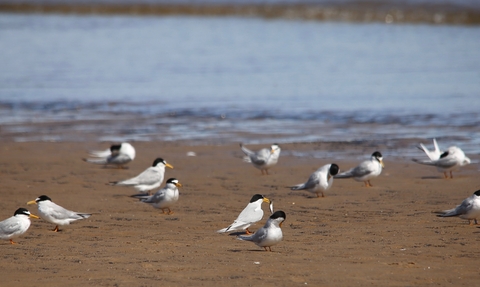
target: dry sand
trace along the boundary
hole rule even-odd
[[[259,171],[241,160],[241,152],[237,144],[198,146],[159,142],[136,142],[137,157],[126,170],[107,168],[82,162],[88,150],[105,148],[110,143],[22,143],[2,142],[0,158],[0,174],[2,182],[0,220],[11,216],[18,207],[26,207],[26,202],[44,194],[60,205],[76,211],[96,213],[88,219],[76,222],[57,233],[51,231],[55,226],[42,220],[33,220],[30,229],[11,246],[8,241],[1,241],[1,286],[306,286],[476,286],[480,280],[480,252],[478,245],[480,229],[459,218],[438,218],[431,212],[454,207],[480,187],[477,165],[473,164],[454,174],[454,179],[446,179],[433,168],[419,165],[406,158],[385,158],[386,169],[379,178],[372,180],[373,188],[365,188],[362,183],[349,179],[337,179],[324,198],[315,198],[307,192],[290,191],[286,186],[303,182],[317,168],[334,160],[293,156],[292,151],[351,149],[366,156],[383,147],[313,143],[283,145],[279,164],[265,177]],[[284,240],[267,252],[251,243],[236,240],[234,236],[214,232],[232,223],[254,193],[261,193],[274,200],[276,210],[284,210],[288,216],[283,226]],[[158,155],[164,158],[176,168],[167,171],[166,178],[177,177],[183,185],[174,215],[164,215],[158,210],[132,199],[133,189],[106,185],[108,181],[124,179],[136,175],[150,165]],[[343,171],[359,162],[334,159]],[[265,222],[266,217],[250,230],[255,230]],[[194,151],[198,156],[186,157],[187,151]],[[36,206],[28,206],[35,215]],[[469,156],[478,162],[479,156]],[[253,150],[262,147],[249,145]],[[263,206],[267,216],[269,207]]]

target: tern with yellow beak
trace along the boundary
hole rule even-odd
[[[372,154],[370,159],[362,162],[358,166],[347,171],[334,176],[334,178],[352,178],[357,181],[363,181],[366,187],[371,187],[372,185],[370,182],[371,179],[378,177],[381,173],[384,166],[382,154],[377,151]]]
[[[16,244],[13,239],[22,235],[27,231],[31,224],[30,218],[34,218],[38,219],[39,217],[30,213],[27,209],[23,208],[18,208],[15,212],[13,216],[4,220],[0,222],[0,239],[9,240],[11,244]]]
[[[144,193],[148,193],[153,190],[159,187],[163,183],[165,171],[165,167],[173,168],[173,166],[167,163],[164,159],[160,158],[156,158],[151,166],[137,176],[126,180],[114,182],[110,182],[111,185],[124,186],[132,186],[139,192]]]
[[[255,194],[251,199],[247,206],[243,210],[238,216],[236,220],[232,224],[226,228],[217,231],[218,233],[222,233],[231,232],[239,230],[245,230],[247,234],[252,234],[248,229],[251,225],[259,221],[263,218],[264,211],[263,211],[261,206],[263,202],[270,203],[269,199],[260,194]]]
[[[37,204],[38,212],[41,218],[57,226],[53,229],[54,233],[59,231],[59,226],[63,226],[68,225],[73,222],[78,220],[85,219],[91,216],[93,214],[75,212],[70,210],[65,209],[64,207],[60,206],[53,202],[47,195],[42,195],[34,200],[27,202],[28,205]]]

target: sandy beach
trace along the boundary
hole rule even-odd
[[[297,157],[293,151],[306,152],[313,150],[339,151],[344,150],[367,157],[375,150],[385,151],[386,147],[328,143],[283,144],[279,164],[266,177],[243,160],[238,144],[192,146],[187,143],[159,142],[134,142],[138,157],[125,169],[106,168],[81,161],[91,149],[105,149],[110,143],[86,142],[33,142],[25,143],[1,142],[0,171],[2,182],[1,219],[9,218],[18,207],[26,207],[34,214],[38,213],[35,206],[27,206],[26,202],[45,194],[58,204],[75,211],[94,213],[90,218],[65,227],[57,233],[51,231],[55,226],[43,220],[33,220],[30,229],[11,246],[8,241],[0,242],[3,254],[1,263],[2,285],[7,286],[304,286],[471,286],[478,284],[480,252],[477,247],[480,229],[459,218],[439,218],[432,212],[452,208],[480,188],[477,164],[472,164],[455,173],[453,179],[446,179],[432,167],[419,165],[406,158],[384,158],[386,168],[380,177],[371,181],[374,186],[370,189],[351,179],[336,179],[324,198],[315,198],[309,192],[293,191],[285,187],[304,182],[313,171],[324,164],[336,162],[343,171],[355,166],[360,160]],[[267,252],[251,243],[236,240],[234,235],[218,234],[214,231],[229,225],[256,192],[273,200],[275,209],[285,211],[287,218],[283,225],[284,240]],[[136,175],[150,165],[156,157],[162,157],[175,167],[167,170],[165,178],[176,177],[182,184],[179,203],[172,208],[174,215],[164,215],[160,211],[129,197],[135,192],[132,188],[106,185],[110,181],[125,179]],[[252,232],[263,225],[270,213],[264,204],[265,215],[262,221],[251,227]],[[480,159],[479,155],[468,155],[474,162]],[[253,149],[260,149],[261,145],[248,145]],[[186,156],[189,151],[195,152],[197,156]]]

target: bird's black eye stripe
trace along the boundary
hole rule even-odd
[[[117,151],[121,149],[121,144],[116,144],[118,145],[111,145],[110,150],[110,151],[114,152],[112,151]]]
[[[14,216],[20,214],[26,215],[29,216],[30,214],[30,213],[27,209],[23,208],[19,208],[15,211]]]
[[[332,163],[329,170],[330,174],[333,176],[337,174],[338,174],[339,170],[339,166],[337,165],[338,164]]]
[[[50,199],[49,197],[45,195],[43,195],[39,196],[35,201],[37,202],[46,201],[51,201],[51,197]]]
[[[264,197],[264,196],[260,194],[256,194],[251,198],[250,203],[256,202],[257,200],[265,198]]]
[[[374,157],[378,159],[378,158],[382,158],[383,157],[381,153],[379,151],[375,151],[372,155]]]
[[[286,219],[286,215],[285,212],[281,211],[277,211],[271,215],[270,218],[273,219],[281,218]]]
[[[155,167],[158,163],[162,163],[166,164],[165,160],[161,158],[156,158],[153,163],[152,166]]]
[[[175,178],[169,178],[166,183],[168,183],[177,184],[178,182],[179,181]]]

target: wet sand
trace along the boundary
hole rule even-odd
[[[200,16],[223,16],[254,17],[270,19],[283,19],[317,21],[369,22],[392,23],[420,23],[437,24],[476,25],[480,24],[480,12],[476,6],[458,4],[453,1],[442,3],[428,3],[428,1],[394,1],[390,3],[386,1],[346,1],[325,3],[303,2],[295,3],[296,1],[275,4],[268,1],[251,1],[251,3],[242,3],[234,1],[219,1],[215,3],[196,1],[194,5],[190,3],[179,4],[166,2],[162,3],[143,3],[136,1],[123,1],[123,3],[109,3],[110,1],[70,1],[52,1],[52,3],[33,1],[7,1],[0,2],[0,12],[19,13],[35,13],[76,14],[95,14],[116,15],[120,14],[140,16],[144,15],[163,16],[179,15]]]
[[[45,193],[57,204],[76,211],[95,213],[92,217],[63,228],[61,232],[52,232],[53,225],[42,220],[33,220],[29,231],[12,245],[7,241],[0,241],[3,255],[1,263],[2,285],[15,286],[303,286],[473,286],[478,285],[480,252],[477,247],[480,229],[459,218],[437,218],[433,212],[454,207],[480,187],[477,164],[472,164],[455,173],[453,179],[446,179],[433,168],[419,165],[406,158],[385,158],[386,168],[380,177],[371,181],[374,187],[365,189],[362,183],[349,179],[336,179],[324,198],[315,198],[307,192],[289,190],[286,186],[304,182],[316,168],[333,161],[344,171],[357,164],[359,160],[336,160],[294,156],[293,151],[326,150],[336,151],[354,149],[348,152],[368,155],[377,149],[383,151],[386,147],[313,143],[283,145],[279,164],[266,176],[241,159],[242,155],[237,144],[194,146],[164,142],[136,142],[137,158],[124,170],[103,167],[82,162],[89,149],[104,149],[110,143],[44,143],[24,143],[2,142],[0,158],[0,172],[2,181],[1,220],[11,216],[18,207],[26,207],[26,203]],[[234,235],[218,234],[214,231],[230,225],[254,193],[260,193],[273,200],[275,209],[285,211],[288,216],[283,226],[284,240],[267,252],[251,243],[236,240]],[[160,211],[128,197],[135,192],[129,187],[108,186],[107,182],[132,177],[145,169],[159,155],[176,168],[167,170],[166,178],[175,177],[182,183],[179,202],[172,208],[174,215],[163,215]],[[255,230],[264,223],[269,212],[265,204],[265,218],[250,230]],[[37,214],[36,206],[27,206],[32,213]],[[185,154],[193,150],[197,156],[191,158]],[[469,155],[471,159],[478,162],[479,155]],[[249,145],[253,150],[263,146]]]

